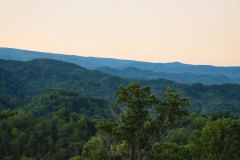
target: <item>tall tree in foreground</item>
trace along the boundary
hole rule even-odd
[[[115,122],[107,121],[99,123],[97,126],[101,133],[106,135],[114,142],[110,148],[111,152],[118,156],[122,159],[141,160],[147,159],[148,155],[158,146],[167,139],[169,135],[167,130],[171,127],[176,127],[184,116],[188,114],[186,107],[190,105],[189,100],[185,98],[181,98],[179,94],[173,93],[171,89],[167,88],[165,93],[163,95],[163,99],[158,99],[153,95],[151,93],[149,85],[141,88],[139,83],[135,83],[135,82],[126,87],[120,86],[119,90],[115,93],[117,97],[115,104],[124,104],[127,110],[117,118]]]

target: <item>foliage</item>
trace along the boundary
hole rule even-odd
[[[157,147],[149,157],[148,159],[151,160],[157,160],[161,159],[172,160],[191,160],[191,157],[189,153],[190,152],[189,148],[191,147],[187,144],[188,145],[179,145],[175,143],[167,142],[166,142],[161,145],[162,146]]]
[[[11,157],[12,160],[27,159],[42,159],[46,160],[61,159],[65,160],[78,155],[81,155],[84,144],[89,140],[91,136],[95,135],[96,131],[94,124],[84,117],[79,116],[75,113],[71,113],[66,109],[62,108],[57,112],[50,118],[42,117],[37,118],[31,113],[25,113],[22,111],[14,112],[7,110],[0,112],[0,159]]]
[[[34,158],[29,158],[24,156],[24,157],[21,158],[21,160],[37,160]]]
[[[122,157],[132,159],[146,159],[151,152],[159,145],[168,138],[166,135],[168,129],[174,125],[178,121],[188,113],[185,107],[190,105],[188,99],[181,98],[179,94],[173,93],[169,87],[163,95],[163,100],[158,99],[153,95],[151,94],[150,87],[148,86],[141,88],[139,83],[133,83],[125,88],[122,85],[116,93],[117,97],[115,104],[124,104],[127,108],[126,112],[122,114],[115,124],[109,121],[103,122],[98,124],[96,128],[100,129],[101,133],[108,135],[111,140],[113,140],[113,146],[119,153]]]
[[[191,149],[191,153],[196,160],[196,158],[207,159],[216,159],[220,160],[231,159],[238,159],[240,158],[240,154],[239,150],[240,146],[240,138],[239,134],[240,130],[240,119],[236,120],[228,118],[228,119],[222,118],[224,119],[219,119],[213,122],[208,122],[206,126],[202,129],[201,134],[199,137],[194,140],[193,141],[193,146]]]
[[[73,64],[49,59],[38,59],[26,62],[0,60],[0,86],[0,159],[58,159],[62,160],[73,159],[122,159],[126,158],[159,159],[240,159],[239,147],[240,141],[239,137],[240,91],[240,85],[233,84],[211,85],[207,86],[200,83],[189,84],[178,84],[172,81],[162,79],[148,80],[138,80],[144,86],[149,86],[141,88],[137,82],[127,86],[132,80],[109,75],[96,71],[91,71]],[[189,115],[180,128],[179,124],[187,112],[184,107],[188,104],[187,99],[182,99],[179,94],[173,93],[169,87],[162,96],[167,85],[182,95],[191,99],[191,106],[187,110],[196,112]],[[117,97],[115,102],[119,107],[109,104]],[[97,133],[95,126],[99,122],[98,127],[101,134]],[[120,117],[115,116],[120,112],[119,108],[123,109]],[[113,92],[122,84],[115,96]],[[114,116],[110,115],[110,111],[114,112]]]
[[[93,118],[107,118],[111,117],[110,106],[108,102],[106,100],[84,96],[76,92],[70,90],[62,89],[48,89],[38,96],[34,96],[28,103],[24,105],[21,109],[32,112],[33,113],[37,116],[50,116],[55,112],[62,108],[68,108],[70,112],[75,112],[81,115],[88,116],[86,117]]]
[[[1,94],[0,95],[0,110],[15,109],[18,105],[20,102],[21,101],[15,98],[13,98],[7,95]]]
[[[103,141],[99,138],[97,137],[93,137],[84,145],[83,149],[82,156],[86,158],[86,159],[101,160],[108,160],[109,158],[108,152],[107,151],[104,147]]]
[[[105,113],[108,103],[104,100],[87,96],[83,96],[76,92],[64,89],[49,89],[37,96],[18,99],[4,94],[0,95],[0,103],[1,107],[0,118],[0,159],[7,160],[23,159],[66,160],[70,159],[75,160],[97,160],[104,159],[108,160],[130,159],[147,159],[151,160],[160,159],[172,159],[180,160],[187,159],[240,159],[239,145],[240,119],[236,116],[227,111],[218,111],[208,116],[204,114],[191,113],[179,128],[179,124],[182,116],[186,115],[187,112],[184,107],[188,103],[188,99],[182,99],[179,94],[174,93],[168,87],[161,100],[151,94],[149,86],[141,88],[139,83],[133,83],[126,87],[121,86],[116,94],[117,96],[115,103],[120,105],[122,109],[122,113],[120,117],[116,116],[108,120],[99,118],[106,116]],[[207,90],[203,85],[195,84],[199,91],[198,96],[200,96],[202,91]],[[85,111],[81,109],[83,105],[88,107]],[[90,121],[83,114],[91,118],[96,118]],[[39,112],[46,111],[43,117]],[[226,95],[235,97],[235,95],[229,93]],[[95,127],[98,122],[98,133]],[[115,76],[114,80],[120,79]],[[222,92],[226,91],[226,87]]]
[[[48,59],[35,59],[27,62],[0,60],[0,66],[2,67],[0,70],[0,93],[8,96],[22,98],[29,96],[37,96],[45,90],[51,88],[63,88],[72,90],[85,95],[90,95],[94,97],[103,98],[111,102],[115,99],[114,93],[120,85],[126,86],[134,80],[132,79],[126,79],[102,73],[98,71],[88,70],[77,65],[60,61]],[[210,115],[217,111],[228,111],[235,116],[239,116],[240,112],[240,104],[239,100],[240,94],[240,85],[234,84],[210,85],[204,85],[200,83],[195,83],[191,85],[187,84],[179,84],[169,80],[161,79],[156,79],[152,80],[138,80],[144,86],[151,86],[152,91],[159,99],[167,86],[174,88],[174,90],[182,95],[191,99],[191,107],[189,107],[189,112],[205,113],[203,114]]]

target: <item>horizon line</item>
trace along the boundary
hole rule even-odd
[[[196,64],[184,63],[179,61],[165,62],[159,62],[145,61],[129,59],[124,59],[112,57],[101,57],[89,56],[85,56],[79,55],[75,53],[59,53],[48,51],[42,51],[32,50],[19,48],[5,47],[1,47],[0,45],[0,48],[7,49],[11,49],[24,51],[35,52],[43,53],[48,54],[62,55],[67,56],[73,56],[89,58],[93,58],[108,59],[119,60],[128,61],[139,62],[146,63],[163,64],[179,63],[185,65],[201,66],[205,66],[222,67],[240,67],[240,65],[235,65],[237,66],[231,65],[227,66],[223,65],[204,64]]]

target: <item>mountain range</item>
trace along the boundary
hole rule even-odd
[[[135,135],[150,135],[145,131],[157,127],[153,122],[158,122],[164,141],[158,148],[159,141],[151,143],[157,147],[147,159],[177,159],[188,159],[202,157],[198,154],[207,150],[202,146],[209,145],[208,141],[202,143],[198,143],[209,137],[213,139],[219,136],[225,138],[226,148],[230,146],[233,148],[224,159],[234,159],[235,154],[239,148],[236,138],[239,134],[240,96],[240,85],[231,83],[205,85],[201,83],[191,83],[200,80],[205,83],[221,82],[231,79],[226,75],[199,75],[186,72],[182,73],[160,72],[149,69],[141,69],[134,66],[128,66],[121,68],[114,68],[110,66],[99,66],[93,70],[70,62],[66,62],[67,58],[60,60],[56,60],[53,54],[48,54],[51,58],[40,57],[27,60],[23,60],[25,53],[11,57],[0,51],[1,56],[5,55],[5,59],[0,59],[0,159],[70,159],[118,159],[122,159],[117,153],[124,153],[121,148],[126,148],[124,142],[115,147],[111,144],[112,140],[106,139],[106,136],[96,137],[100,132],[96,129],[105,128],[104,132],[109,131],[115,137],[116,133],[121,136],[129,132],[133,133],[129,140]],[[139,103],[151,104],[150,99],[155,95],[161,105],[157,108],[161,117],[156,117],[156,113],[152,110],[154,106],[145,107],[139,110]],[[134,82],[138,82],[141,87],[150,86],[151,92],[151,97],[145,98],[149,91],[142,87],[143,95],[129,85]],[[179,105],[184,105],[186,98],[190,100],[190,106],[186,106],[190,113],[187,117],[177,118],[187,113]],[[183,69],[184,64],[178,63],[165,64],[165,70],[170,68]],[[140,142],[145,149],[149,144],[149,139],[140,136],[136,142]],[[129,89],[120,88],[123,95],[116,97],[114,93],[118,90],[120,85]],[[124,100],[126,104],[116,105],[113,101],[117,98],[118,102]],[[113,152],[103,149],[103,146],[113,146]],[[140,122],[138,116],[144,114],[140,125],[136,124]],[[191,84],[183,84],[175,82],[182,80]],[[166,94],[166,90],[170,90],[175,94]],[[34,57],[35,52],[26,52]],[[125,93],[131,99],[124,99]],[[22,60],[12,60],[18,58],[22,55]],[[200,137],[208,131],[208,136]],[[224,68],[230,72],[233,68]],[[152,139],[158,139],[158,133]],[[129,105],[133,108],[129,113]],[[120,64],[122,60],[115,60]],[[217,138],[217,145],[221,144]],[[164,122],[170,118],[169,123]],[[164,140],[169,136],[169,141]],[[93,149],[98,144],[97,150]],[[102,59],[95,58],[100,62]],[[90,66],[92,61],[88,60]],[[233,143],[238,145],[232,147]],[[88,154],[93,156],[87,158]],[[148,111],[153,112],[148,115]],[[162,118],[162,114],[167,116]],[[118,120],[120,113],[122,114]]]
[[[9,48],[0,48],[0,58],[7,60],[13,60],[26,61],[35,59],[40,58],[47,58],[52,59],[59,60],[76,64],[90,70],[98,70],[102,72],[110,74],[119,76],[124,78],[145,79],[154,79],[163,78],[171,80],[180,83],[185,83],[190,84],[197,83],[201,83],[209,85],[212,84],[220,84],[227,83],[240,84],[240,67],[221,67],[206,65],[196,65],[184,64],[179,62],[167,63],[155,63],[126,60],[107,58],[87,57],[71,55],[56,54],[50,53],[39,52]]]
[[[45,90],[61,88],[66,90],[70,90],[87,97],[93,97],[99,99],[105,99],[111,104],[116,98],[114,94],[118,89],[120,85],[126,86],[134,81],[139,82],[143,86],[150,85],[152,93],[161,98],[167,86],[171,87],[174,92],[178,92],[184,97],[190,97],[191,105],[188,109],[192,112],[211,114],[219,110],[224,111],[226,110],[235,115],[240,115],[240,85],[234,84],[208,85],[204,85],[201,83],[185,84],[181,84],[165,79],[137,79],[123,78],[109,74],[94,70],[89,70],[76,64],[50,59],[35,59],[27,61],[5,60],[0,58],[0,110],[8,107],[15,108],[7,99],[11,97],[14,99],[19,99],[21,103],[16,102],[17,105],[29,100],[28,96],[35,101],[25,106],[39,106],[46,94],[53,94],[48,92]],[[63,106],[65,98],[59,95],[63,102],[58,104]],[[41,95],[41,93],[43,98],[33,98],[35,97]],[[94,106],[95,102],[89,103]],[[51,95],[50,97],[49,101],[52,101]],[[101,106],[101,104],[96,104],[96,106]],[[41,105],[46,107],[45,103]],[[63,92],[55,92],[60,94]],[[67,91],[64,93],[72,93]],[[71,104],[75,102],[68,102]]]

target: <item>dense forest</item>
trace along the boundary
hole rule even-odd
[[[240,85],[227,83],[220,85],[204,85],[200,83],[188,84],[181,84],[165,79],[146,80],[132,79],[126,79],[97,71],[87,70],[87,69],[77,65],[60,61],[48,59],[38,59],[25,62],[9,60],[0,60],[0,75],[1,79],[0,84],[0,94],[3,96],[7,96],[10,98],[20,99],[39,95],[49,88],[62,88],[74,91],[80,94],[106,100],[111,104],[116,98],[114,95],[120,85],[126,86],[134,81],[138,81],[142,86],[151,85],[152,92],[160,99],[166,87],[168,86],[172,88],[177,92],[189,98],[191,102],[191,107],[189,107],[189,111],[209,115],[219,110],[224,111],[228,111],[234,115],[240,115],[240,97]]]
[[[178,160],[193,159],[240,159],[239,145],[240,141],[239,135],[240,127],[240,85],[227,83],[219,85],[204,85],[200,83],[188,84],[181,84],[165,79],[144,80],[140,79],[127,79],[93,70],[89,70],[75,64],[49,59],[37,59],[24,62],[0,59],[0,159],[42,160],[63,159],[77,160],[90,159],[96,160],[111,159],[150,159],[174,159]]]
[[[0,112],[0,155],[1,159],[26,160],[50,160],[54,159],[61,160],[86,160],[90,159],[97,160],[132,159],[130,160],[157,159],[181,160],[190,159],[240,159],[239,147],[240,141],[239,133],[240,129],[240,121],[239,117],[233,116],[227,111],[219,111],[209,116],[203,114],[189,113],[186,109],[189,105],[189,98],[182,98],[178,93],[174,93],[168,87],[161,100],[151,94],[149,86],[141,88],[139,83],[133,83],[126,87],[121,86],[116,93],[117,97],[115,105],[123,103],[127,106],[121,114],[112,111],[114,118],[104,119],[93,119],[89,120],[86,116],[81,116],[75,112],[71,112],[66,108],[62,108],[50,115],[42,116],[35,116],[30,110],[29,112],[21,110],[16,111],[4,110]],[[58,90],[50,92],[63,92]]]

